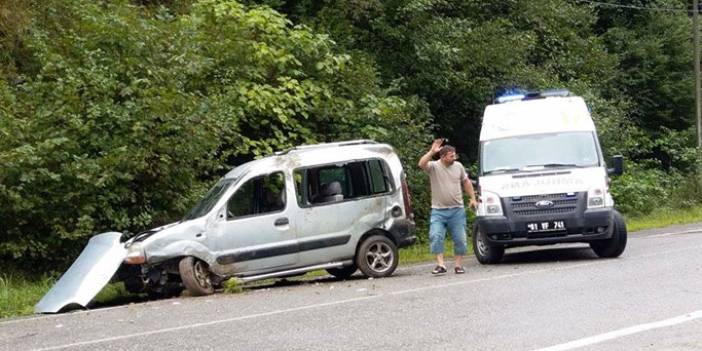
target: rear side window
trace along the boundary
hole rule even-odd
[[[229,199],[227,205],[227,216],[228,220],[244,217],[276,212],[284,210],[285,206],[285,187],[284,176],[282,172],[277,172],[272,174],[253,178],[244,183]]]
[[[390,192],[392,188],[387,166],[382,160],[376,159],[355,161],[340,164],[326,165],[295,170],[294,174],[298,203],[303,206],[330,203],[352,199],[356,199]]]

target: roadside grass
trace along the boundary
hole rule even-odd
[[[28,315],[33,313],[34,306],[51,287],[55,280],[50,277],[43,277],[36,279],[31,279],[23,277],[17,274],[9,274],[3,273],[0,277],[0,318],[4,318],[16,316]]]
[[[0,318],[16,317],[32,314],[34,306],[52,286],[57,279],[49,275],[37,278],[30,278],[17,273],[0,273]],[[687,209],[675,209],[663,208],[655,210],[650,214],[638,216],[625,216],[628,231],[632,232],[647,229],[664,227],[669,225],[690,223],[702,221],[702,205]],[[110,283],[94,299],[93,306],[110,306],[146,300],[144,296],[127,293],[122,283]],[[434,260],[434,256],[429,253],[428,243],[423,242],[400,250],[400,265],[405,265],[423,262],[430,262]],[[227,290],[233,293],[241,292],[241,288],[257,287],[270,285],[277,286],[279,279],[269,279],[262,281],[245,284],[231,283]],[[294,281],[329,276],[325,270],[311,272],[299,277],[289,279]],[[445,247],[446,259],[450,262],[453,258],[453,246],[451,241],[447,239]],[[473,255],[469,237],[469,250],[468,255]]]
[[[657,209],[646,215],[634,216],[631,217],[625,216],[628,231],[632,232],[640,230],[665,227],[670,225],[692,223],[699,221],[702,221],[702,205],[684,209],[677,209],[663,208]]]

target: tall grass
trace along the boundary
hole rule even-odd
[[[51,287],[55,280],[50,277],[44,277],[36,279],[28,279],[15,274],[7,274],[3,273],[0,277],[0,318],[4,318],[14,316],[27,315],[33,313],[33,307]]]

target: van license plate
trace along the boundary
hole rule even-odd
[[[560,220],[555,221],[549,221],[537,222],[527,223],[527,233],[537,232],[556,231],[565,230],[564,221]]]

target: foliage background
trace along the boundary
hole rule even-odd
[[[36,270],[61,269],[72,260],[92,234],[112,230],[135,232],[180,218],[210,185],[234,165],[298,144],[369,137],[395,146],[403,158],[411,184],[420,237],[424,239],[429,200],[427,178],[414,166],[434,136],[447,136],[458,149],[466,166],[475,167],[481,112],[501,89],[515,87],[534,89],[565,87],[589,101],[606,155],[623,154],[627,160],[627,175],[612,180],[612,192],[624,213],[642,215],[656,208],[695,206],[702,198],[699,151],[695,148],[691,23],[685,0],[609,1],[621,5],[675,10],[658,11],[609,6],[575,0],[385,0],[200,0],[6,0],[0,4],[0,247],[0,264]]]

